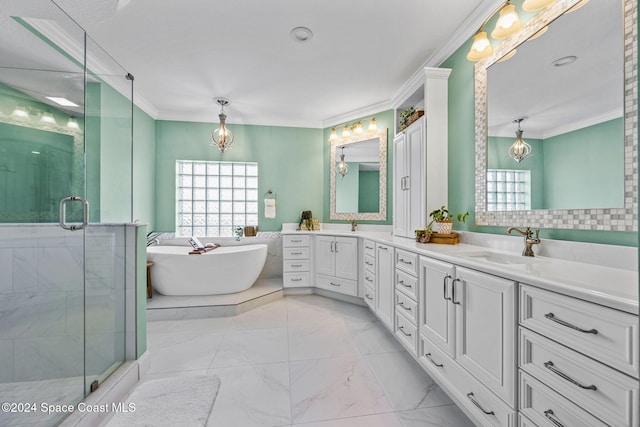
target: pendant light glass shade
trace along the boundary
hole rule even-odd
[[[495,39],[504,39],[514,34],[520,30],[523,25],[515,8],[516,7],[508,2],[500,11],[498,20],[495,28],[491,34],[491,37]]]
[[[345,163],[344,147],[341,147],[342,149],[340,160],[336,168],[336,172],[343,178],[348,172],[348,166],[346,162]]]
[[[365,132],[364,131],[363,127],[360,121],[358,121],[354,126],[354,134],[357,135],[361,135]]]
[[[343,131],[341,135],[342,138],[346,138],[350,137],[351,133],[349,127],[350,126],[345,125],[343,129]]]
[[[230,148],[234,140],[233,133],[227,128],[226,123],[226,115],[224,112],[224,106],[229,105],[229,101],[224,99],[216,99],[216,101],[221,107],[221,111],[219,115],[219,127],[214,130],[211,135],[212,146],[217,146],[223,155],[226,149]]]
[[[556,2],[554,1],[556,0],[525,0],[522,5],[522,9],[525,11],[529,12],[539,10],[544,8]]]
[[[523,130],[521,129],[520,124],[524,119],[524,118],[513,121],[518,123],[518,129],[516,132],[516,138],[515,142],[511,145],[508,151],[509,157],[513,159],[518,163],[527,158],[530,157],[532,151],[531,146],[522,139]]]
[[[466,57],[470,61],[477,61],[488,57],[492,55],[494,50],[493,49],[485,31],[480,31],[474,36],[474,40],[471,49]]]
[[[76,130],[79,130],[79,125],[77,121],[74,117],[70,117],[68,121],[66,126],[69,128]]]
[[[40,122],[45,124],[52,125],[57,125],[57,123],[52,113],[50,112],[44,112],[40,118]]]
[[[29,114],[26,109],[25,107],[20,106],[16,106],[11,115],[14,119],[22,120],[27,119],[29,118]]]

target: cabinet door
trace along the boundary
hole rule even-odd
[[[376,312],[381,321],[393,332],[394,324],[394,261],[393,248],[385,245],[376,244],[376,248],[377,258],[376,262],[377,266],[376,277],[377,281],[376,298]]]
[[[394,138],[393,155],[393,235],[405,236],[407,232],[407,211],[406,207],[407,199],[407,193],[404,189],[404,184],[406,173],[406,167],[405,163],[406,155],[406,139],[404,133],[400,133]]]
[[[354,280],[358,280],[358,243],[357,238],[351,237],[336,237],[334,245],[335,263],[335,275],[338,277]]]
[[[481,382],[502,398],[515,408],[516,340],[515,297],[516,286],[514,282],[501,278],[456,266],[456,277],[452,284],[451,302],[456,306],[456,346],[455,351],[457,361]]]
[[[420,257],[420,288],[419,292],[420,300],[420,330],[423,335],[451,356],[454,357],[455,339],[455,305],[451,303],[451,287],[455,268],[451,264],[428,258]]]
[[[335,239],[331,236],[315,236],[315,269],[316,273],[332,276],[335,275]]]
[[[422,228],[426,226],[426,212],[425,201],[426,197],[424,189],[425,158],[424,129],[424,118],[422,118],[407,128],[406,137],[406,152],[408,169],[407,174],[408,178],[404,181],[407,195],[406,205],[408,210],[408,218],[406,226],[408,235],[406,237],[412,237],[412,233],[417,229]],[[445,176],[442,180],[446,180]]]

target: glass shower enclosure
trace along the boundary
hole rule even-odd
[[[6,402],[0,414],[0,425],[53,425],[60,421],[124,361],[126,354],[125,302],[132,294],[125,289],[127,224],[132,220],[132,77],[106,53],[72,20],[51,1],[3,1],[0,10],[0,402]]]

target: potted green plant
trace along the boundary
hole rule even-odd
[[[419,229],[415,230],[416,237],[416,241],[422,243],[428,243],[430,240],[432,233],[433,235],[433,231],[432,227],[433,221],[432,221],[423,229]]]
[[[469,213],[467,212],[463,214],[460,213],[454,216],[454,214],[450,213],[444,204],[441,208],[433,210],[429,215],[432,219],[431,225],[434,221],[439,224],[439,232],[443,234],[447,234],[451,233],[452,227],[454,220],[465,223]]]

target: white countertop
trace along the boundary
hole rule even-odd
[[[299,231],[283,230],[281,234],[297,234],[347,236],[358,237],[392,245],[396,247],[458,265],[482,271],[522,283],[531,285],[557,292],[637,315],[639,306],[638,301],[639,280],[637,272],[615,268],[559,259],[538,256],[530,260],[525,264],[506,264],[490,262],[483,258],[471,257],[466,255],[480,252],[506,255],[507,258],[520,255],[520,253],[503,252],[480,246],[465,244],[451,245],[418,243],[411,239],[393,236],[390,232],[360,231],[354,232],[330,229],[319,231]]]

